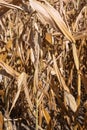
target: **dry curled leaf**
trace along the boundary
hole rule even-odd
[[[65,23],[61,17],[58,11],[51,6],[48,2],[44,0],[45,1],[41,3],[41,2],[34,0],[30,0],[30,4],[33,9],[37,12],[38,17],[45,19],[43,20],[46,21],[45,24],[47,22],[48,23],[58,31],[60,29],[65,36],[71,41],[75,43],[74,37],[73,37],[71,33],[68,29]]]
[[[24,89],[25,96],[28,103],[29,107],[31,111],[33,110],[33,106],[29,96],[29,92],[27,86],[27,76],[25,72],[23,72],[19,75],[18,80],[18,90],[16,94],[13,102],[11,107],[10,112],[11,112],[13,108],[15,105],[15,104],[19,97],[21,90],[22,89]]]
[[[67,106],[70,107],[73,112],[76,112],[77,108],[77,106],[74,96],[66,91],[64,91],[64,99]]]
[[[0,61],[0,66],[4,68],[7,73],[16,78],[19,76],[19,73],[16,71],[11,67],[7,64],[1,60]]]

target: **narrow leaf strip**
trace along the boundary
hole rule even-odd
[[[42,108],[43,114],[46,120],[47,124],[49,124],[51,119],[51,118],[48,112],[43,108],[43,110]]]
[[[75,64],[77,70],[79,70],[79,60],[77,55],[77,51],[76,46],[75,44],[72,44],[73,56]]]
[[[23,86],[26,99],[29,107],[32,113],[33,107],[33,105],[30,99],[28,87],[27,83],[27,79],[28,77],[26,73],[24,72],[22,73],[23,77]]]
[[[65,90],[70,93],[70,91],[65,82],[58,68],[55,57],[53,54],[53,59],[55,72],[59,81],[60,81],[64,89]]]
[[[78,107],[80,105],[81,93],[81,76],[79,72],[78,73],[78,97],[77,101]]]
[[[79,61],[77,53],[76,45],[74,43],[72,44],[73,56],[74,60],[77,71],[78,75],[78,96],[77,101],[78,107],[80,105],[80,101],[81,89],[81,79],[79,71]]]

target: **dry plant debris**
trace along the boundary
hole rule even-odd
[[[85,0],[79,1],[81,0],[0,0],[0,130],[87,130],[87,1]]]

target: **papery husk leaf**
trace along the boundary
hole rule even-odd
[[[77,108],[77,105],[75,99],[72,94],[71,94],[66,91],[64,91],[64,98],[66,105],[70,107],[73,112],[76,112]]]

